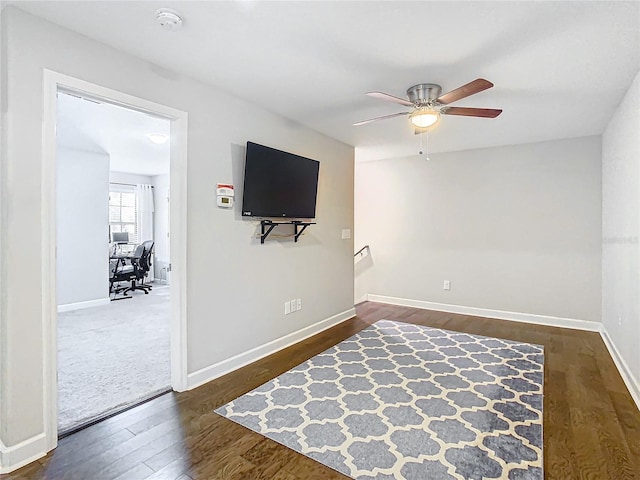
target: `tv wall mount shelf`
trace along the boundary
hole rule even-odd
[[[276,222],[269,220],[261,220],[261,244],[264,244],[265,240],[275,227],[279,225],[294,225],[294,241],[297,242],[300,236],[308,226],[316,224],[316,222],[291,221]]]

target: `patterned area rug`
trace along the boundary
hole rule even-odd
[[[390,321],[382,320],[256,389],[217,409],[217,413],[355,479],[439,479],[480,479],[543,480],[542,425],[543,346],[534,345]]]

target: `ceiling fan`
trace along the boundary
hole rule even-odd
[[[442,115],[453,115],[490,118],[494,118],[501,114],[502,110],[498,109],[458,107],[451,107],[449,104],[487,89],[493,87],[492,83],[484,79],[476,79],[469,83],[442,95],[441,94],[442,89],[440,85],[428,83],[415,85],[407,89],[408,100],[378,91],[368,92],[367,95],[376,98],[389,101],[413,108],[411,112],[402,112],[378,117],[354,123],[354,126],[367,124],[376,121],[396,117],[408,115],[412,124],[416,129],[415,133],[421,133],[436,123]]]

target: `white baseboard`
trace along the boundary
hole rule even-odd
[[[355,316],[356,315],[355,308],[347,310],[312,325],[291,333],[265,344],[189,374],[187,382],[187,389],[190,390],[267,356],[321,332]]]
[[[45,434],[43,433],[21,442],[13,446],[7,447],[0,441],[0,474],[4,474],[12,472],[46,455],[47,451],[47,444]]]
[[[110,297],[98,299],[88,301],[72,303],[60,305],[57,306],[57,311],[58,313],[87,308],[95,307],[100,306],[106,305],[110,303]]]
[[[445,312],[507,320],[528,323],[550,326],[583,330],[599,332],[602,324],[599,322],[575,319],[532,314],[463,306],[400,298],[394,297],[369,294],[367,297],[369,301]]]
[[[620,354],[603,324],[600,330],[600,334],[617,368],[622,378],[638,408],[640,411],[640,382],[634,376],[624,359]]]

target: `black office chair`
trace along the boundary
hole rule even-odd
[[[129,291],[140,290],[147,294],[153,288],[149,285],[145,285],[145,279],[148,275],[152,264],[152,252],[154,245],[154,241],[148,240],[137,246],[134,254],[130,257],[131,265],[133,269],[131,281],[131,285],[124,290],[123,293],[126,297]]]
[[[155,243],[151,240],[147,240],[142,243],[147,253],[143,260],[144,265],[140,272],[144,275],[139,279],[144,285],[145,280],[148,276],[152,265],[153,254],[153,250]],[[148,289],[152,289],[151,285],[146,285]]]

